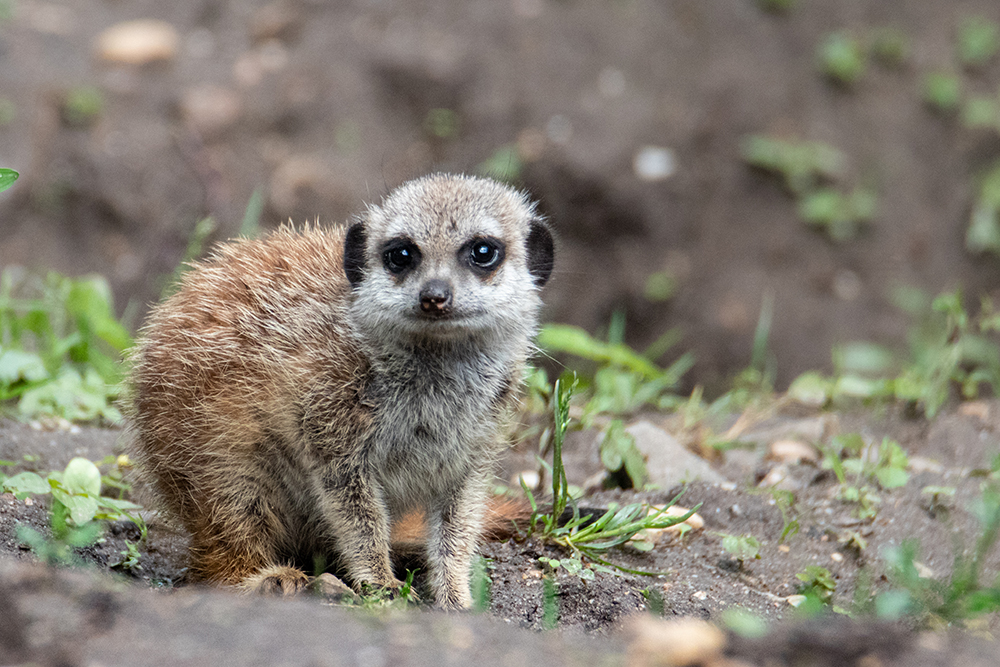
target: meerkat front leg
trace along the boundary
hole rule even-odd
[[[477,547],[485,507],[484,498],[486,485],[482,479],[471,476],[464,485],[441,499],[429,512],[427,554],[430,567],[430,581],[437,605],[449,609],[466,609],[472,606],[470,590],[471,561]]]
[[[392,573],[389,551],[390,543],[390,530],[389,513],[379,488],[372,481],[372,476],[365,474],[358,469],[344,470],[342,465],[327,472],[321,483],[321,510],[334,540],[336,549],[355,588],[367,583],[382,588],[397,590],[403,585]]]

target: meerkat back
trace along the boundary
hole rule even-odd
[[[186,273],[177,292],[153,310],[134,354],[130,406],[134,456],[168,511],[192,534],[191,573],[198,579],[265,592],[295,592],[309,583],[302,564],[336,563],[353,584],[399,588],[388,559],[391,524],[414,509],[425,512],[430,585],[439,606],[457,608],[469,606],[468,576],[482,519],[491,464],[501,444],[504,421],[513,406],[537,322],[538,292],[552,271],[552,238],[524,195],[487,179],[437,174],[404,184],[346,229],[281,229],[262,240],[228,243]]]

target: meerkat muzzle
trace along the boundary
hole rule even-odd
[[[442,316],[450,313],[452,304],[452,289],[450,283],[444,280],[438,279],[433,279],[424,284],[420,292],[420,306],[423,313],[435,316]]]

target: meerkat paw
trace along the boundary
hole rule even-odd
[[[310,578],[302,571],[293,567],[276,565],[267,567],[245,579],[240,586],[244,592],[269,596],[280,596],[284,597],[298,594],[308,588],[311,582]]]

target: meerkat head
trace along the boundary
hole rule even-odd
[[[537,293],[549,278],[553,265],[553,239],[527,196],[489,179],[438,174],[408,182],[392,192],[380,206],[372,206],[347,232],[344,253],[345,272],[352,286],[351,319],[368,339],[406,341],[500,335],[529,336],[534,330],[540,301]]]

